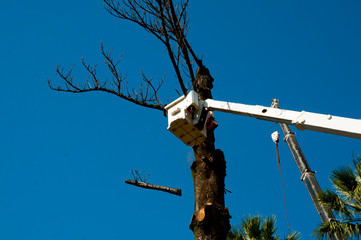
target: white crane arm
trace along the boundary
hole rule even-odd
[[[168,129],[188,146],[193,146],[203,142],[207,135],[207,130],[217,126],[213,116],[213,111],[218,111],[251,117],[264,120],[294,125],[301,130],[309,130],[344,136],[354,138],[361,139],[361,120],[314,113],[302,111],[300,112],[256,105],[249,105],[220,101],[209,99],[203,101],[198,99],[198,94],[194,91],[190,91],[187,96],[182,96],[166,106],[165,109],[168,114]]]
[[[208,109],[214,111],[218,111],[236,114],[239,115],[253,117],[258,119],[295,125],[299,130],[309,130],[344,136],[354,138],[361,139],[361,120],[334,116],[330,115],[320,114],[303,111],[300,112],[296,111],[286,110],[256,105],[250,105],[220,101],[218,101],[211,99],[204,100],[203,106]]]

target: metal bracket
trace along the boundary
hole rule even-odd
[[[303,183],[306,177],[306,175],[311,174],[311,175],[315,175],[316,172],[312,171],[310,171],[307,169],[305,169],[302,174],[301,176],[301,180]]]
[[[288,138],[295,135],[295,133],[291,132],[290,132],[286,134],[284,138],[284,141],[287,142]]]

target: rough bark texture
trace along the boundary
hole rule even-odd
[[[226,240],[227,234],[230,229],[230,225],[229,220],[230,216],[227,208],[225,208],[224,193],[226,170],[226,164],[223,152],[220,150],[215,148],[214,144],[215,140],[213,130],[209,130],[206,141],[199,145],[193,147],[195,158],[195,160],[191,166],[192,174],[194,183],[195,201],[195,211],[192,217],[190,227],[194,234],[196,240]],[[197,70],[196,78],[197,84],[197,89],[194,89],[198,92],[200,99],[205,99],[212,98],[211,92],[213,79],[210,74],[208,68],[202,67]]]

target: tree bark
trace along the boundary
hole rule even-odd
[[[226,163],[223,152],[215,147],[214,143],[215,141],[213,130],[211,129],[207,131],[207,139],[201,144],[193,147],[195,157],[195,161],[191,164],[192,175],[194,183],[195,203],[195,211],[192,217],[190,227],[194,234],[195,240],[226,240],[228,231],[230,230],[230,225],[229,220],[230,216],[228,210],[225,206],[224,194],[225,190]],[[210,74],[208,68],[202,67],[197,69],[196,79],[197,87],[195,90],[198,92],[200,99],[204,100],[212,97],[211,92],[213,79]]]

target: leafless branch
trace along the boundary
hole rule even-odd
[[[148,180],[149,174],[150,173],[148,173],[144,175],[141,172],[141,170],[132,169],[131,171],[134,180],[125,179],[125,183],[137,186],[138,187],[156,190],[163,191],[173,194],[181,196],[181,189],[175,189],[163,186],[155,185],[146,183],[147,178]]]
[[[149,189],[162,191],[166,192],[180,196],[182,195],[181,189],[176,189],[163,186],[150,184],[148,183],[135,181],[127,179],[126,178],[125,183],[133,185],[138,187],[143,188]]]
[[[141,170],[132,169],[131,172],[133,176],[134,181],[138,182],[139,181],[144,182],[144,184],[149,176],[149,173],[145,174],[147,175],[142,175],[141,172]]]
[[[64,80],[63,86],[59,85],[55,87],[49,79],[48,81],[49,87],[54,90],[59,91],[77,93],[96,91],[101,91],[113,94],[135,104],[154,109],[163,110],[164,106],[160,100],[158,93],[165,79],[161,79],[157,85],[154,85],[151,79],[146,78],[142,72],[142,79],[145,83],[145,86],[141,85],[138,92],[134,89],[128,89],[127,82],[125,81],[126,75],[121,74],[117,67],[119,63],[120,59],[116,60],[111,56],[111,51],[104,49],[103,45],[101,45],[101,53],[105,59],[105,63],[111,75],[111,81],[101,79],[97,74],[97,68],[86,63],[84,59],[82,59],[82,64],[88,73],[88,76],[82,84],[76,81],[75,80],[72,74],[73,68],[66,72],[64,70],[59,64],[56,70],[59,77]]]
[[[189,20],[187,14],[187,7],[190,0],[178,0],[176,5],[173,0],[104,0],[106,10],[113,16],[133,22],[137,24],[152,34],[164,44],[166,48],[174,69],[183,94],[186,94],[189,89],[186,86],[189,81],[195,89],[195,76],[193,66],[193,60],[199,67],[203,66],[202,61],[198,59],[194,51],[186,38],[188,30],[188,24]],[[185,75],[180,69],[179,62],[184,62],[187,70]]]
[[[194,70],[194,62],[200,67],[203,67],[202,61],[196,55],[187,39],[188,27],[189,17],[188,19],[187,10],[189,0],[103,0],[107,11],[115,17],[135,23],[156,37],[166,48],[174,70],[181,91],[185,96],[190,88],[197,89]],[[101,43],[101,52],[105,60],[106,65],[111,77],[108,79],[101,78],[98,74],[96,65],[93,66],[88,64],[82,58],[82,65],[88,73],[88,77],[82,81],[77,81],[73,75],[73,68],[67,71],[58,65],[56,70],[58,75],[63,80],[63,84],[56,86],[48,79],[48,84],[52,90],[76,93],[95,91],[101,91],[113,94],[133,103],[146,107],[163,110],[164,106],[159,97],[159,90],[164,81],[164,77],[156,84],[154,84],[153,78],[149,78],[142,72],[142,83],[138,89],[128,88],[127,75],[120,72],[118,66],[120,59],[114,59],[111,51],[105,49]]]

